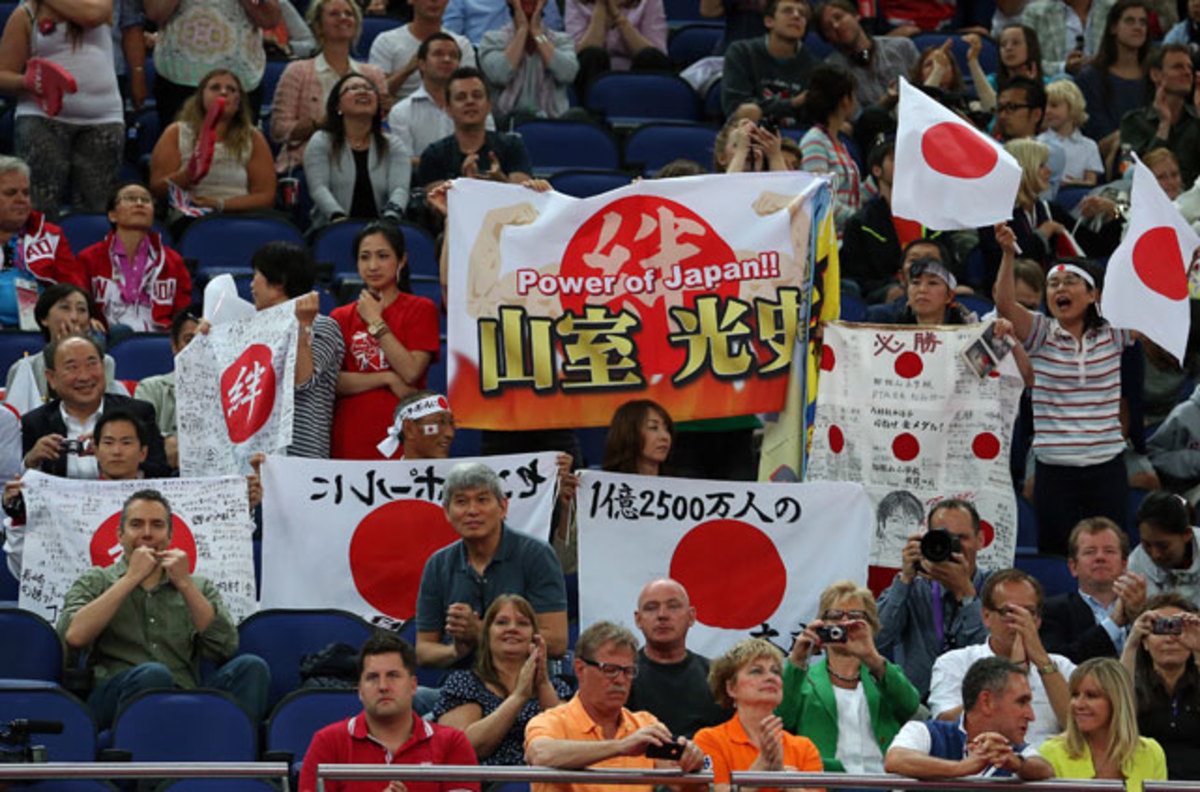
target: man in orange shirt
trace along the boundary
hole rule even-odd
[[[526,761],[531,765],[570,769],[597,768],[676,768],[694,773],[704,765],[704,755],[690,739],[675,737],[649,712],[632,712],[625,708],[632,681],[637,672],[636,656],[637,640],[629,630],[614,623],[602,621],[591,626],[581,634],[577,642],[574,669],[579,682],[578,692],[569,702],[537,715],[527,726],[525,739]],[[650,787],[646,785],[534,784],[532,792],[646,792]],[[649,747],[666,745],[676,741],[684,750],[677,761],[657,760],[644,755]]]

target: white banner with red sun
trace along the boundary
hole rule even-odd
[[[461,425],[489,429],[529,429],[608,425],[615,408],[631,398],[651,398],[664,405],[676,421],[778,411],[783,403],[797,335],[805,333],[810,291],[810,246],[815,198],[830,188],[825,180],[803,172],[776,172],[637,181],[626,187],[586,199],[477,180],[459,179],[449,194],[448,395]]]
[[[261,470],[264,488],[261,608],[338,608],[357,613],[376,624],[393,627],[414,616],[420,579],[426,561],[434,552],[460,538],[447,521],[441,502],[445,477],[452,466],[465,462],[480,462],[494,469],[505,483],[508,506],[506,526],[548,542],[557,486],[556,452],[455,459],[408,461],[337,461],[268,456]]]
[[[751,636],[766,637],[786,652],[799,623],[814,618],[820,593],[833,582],[850,579],[863,586],[867,578],[867,552],[872,514],[866,491],[857,483],[744,483],[616,474],[584,470],[578,492],[580,619],[585,626],[603,618],[631,626],[641,587],[656,578],[671,577],[685,586],[698,618],[688,637],[688,648],[707,656],[717,656],[738,641]]]
[[[294,406],[293,399],[298,328],[292,301],[259,312],[247,320],[214,325],[207,335],[198,335],[176,358],[176,398],[180,467],[182,476],[236,475],[250,473],[249,457],[257,453],[269,453],[285,449],[292,441]]]
[[[169,547],[181,549],[188,555],[191,572],[209,579],[219,591],[234,623],[257,610],[252,541],[254,523],[250,511],[246,478],[236,476],[200,479],[161,479],[118,481],[97,481],[65,479],[30,470],[22,478],[27,517],[19,605],[55,622],[69,587],[90,567],[113,565],[124,555],[118,536],[121,509],[126,498],[140,490],[152,489],[164,494],[172,508],[172,535]]]
[[[934,502],[951,496],[973,501],[982,517],[984,546],[979,555],[979,565],[991,569],[1011,567],[1016,549],[1017,512],[1009,464],[1011,439],[1023,384],[1011,353],[990,376],[978,377],[960,357],[960,350],[979,336],[983,326],[923,328],[829,323],[825,328],[814,435],[806,475],[806,481],[856,481],[864,484],[873,504],[871,565],[898,568],[907,535],[924,532],[925,515]]]

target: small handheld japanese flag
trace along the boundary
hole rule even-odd
[[[892,210],[895,216],[919,222],[933,230],[951,230],[975,228],[1009,220],[1012,215],[1022,171],[1015,159],[990,138],[901,78],[898,129],[895,151],[895,165]]]
[[[14,408],[22,415],[40,406],[43,402],[33,371],[31,359],[26,355],[17,361],[17,369],[10,386],[6,393],[5,403]]]
[[[1114,326],[1138,330],[1182,362],[1190,326],[1190,316],[1187,271],[1194,252],[1200,244],[1200,238],[1189,226],[1160,187],[1152,171],[1138,159],[1134,173],[1128,229],[1122,242],[1110,258],[1106,273],[1101,305],[1103,314]]]

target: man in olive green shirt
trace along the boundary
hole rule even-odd
[[[95,673],[95,685],[88,701],[102,729],[111,722],[120,704],[143,689],[167,687],[193,688],[202,684],[230,692],[257,721],[265,715],[270,674],[266,663],[257,656],[245,655],[229,660],[237,649],[238,634],[213,583],[190,573],[187,553],[171,547],[172,519],[169,502],[158,491],[147,489],[132,494],[123,505],[118,534],[124,557],[110,567],[95,567],[85,573],[68,591],[57,629],[70,649],[88,650],[88,663]],[[208,678],[200,679],[197,662],[201,654],[225,664]]]

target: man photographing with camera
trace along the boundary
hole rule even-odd
[[[943,499],[932,508],[927,519],[928,533],[910,535],[903,550],[901,570],[878,600],[881,628],[875,639],[880,653],[892,655],[923,698],[929,693],[930,671],[935,659],[946,651],[983,642],[988,634],[983,622],[978,594],[990,574],[976,568],[976,555],[982,544],[980,520],[974,505],[963,499]],[[924,557],[922,545],[934,558]]]

